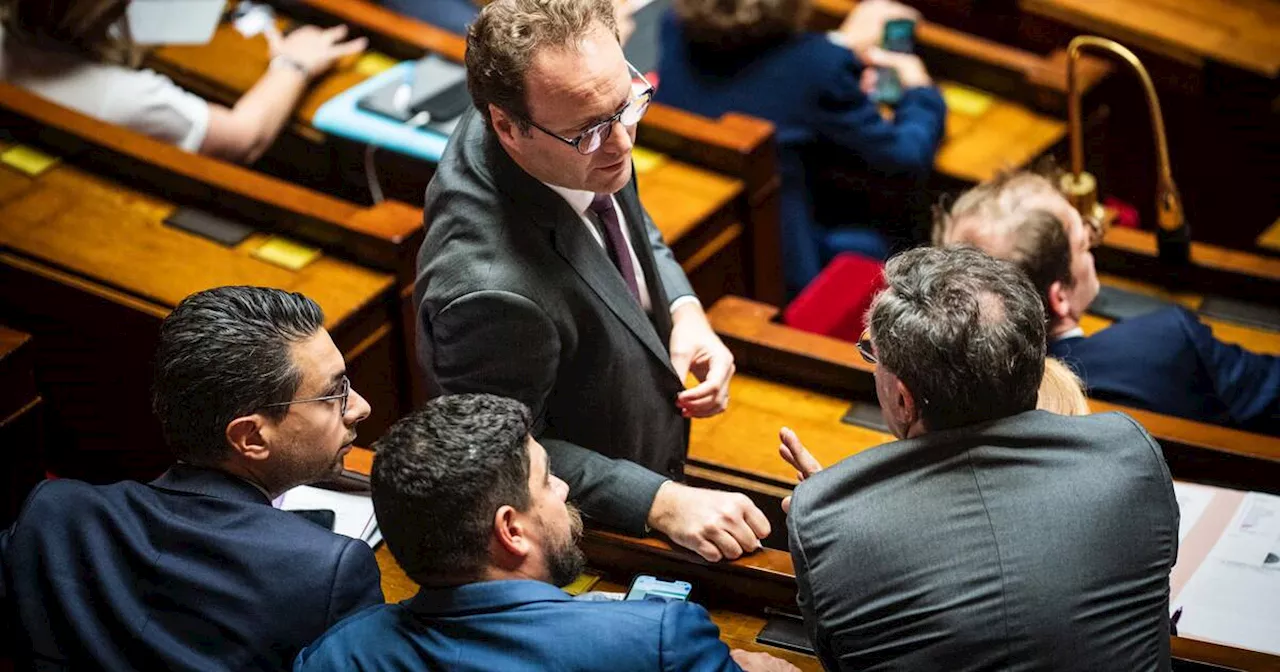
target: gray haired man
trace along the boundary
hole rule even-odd
[[[1176,557],[1179,515],[1168,471],[1157,445],[1134,420],[1120,413],[1070,417],[1034,410],[1044,366],[1044,310],[1032,283],[1015,266],[970,248],[921,248],[894,257],[884,269],[888,288],[872,303],[869,334],[858,347],[875,367],[876,388],[883,414],[898,441],[854,455],[823,471],[789,430],[783,432],[783,455],[808,477],[794,492],[788,525],[802,611],[818,655],[829,670],[949,669],[954,670],[1169,670],[1168,625],[1169,574]]]

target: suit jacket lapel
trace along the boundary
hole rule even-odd
[[[631,294],[624,281],[605,251],[590,235],[566,203],[559,203],[564,211],[562,222],[568,222],[572,224],[553,228],[551,233],[554,247],[574,270],[580,278],[652,353],[666,368],[671,369],[669,354],[654,325]],[[662,304],[653,304],[655,312],[662,310]],[[646,279],[654,277],[646,270]]]

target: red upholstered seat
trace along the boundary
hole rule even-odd
[[[837,255],[822,271],[783,311],[783,321],[788,325],[808,332],[821,334],[856,343],[864,329],[867,312],[875,295],[884,287],[882,262],[858,254],[846,252]]]

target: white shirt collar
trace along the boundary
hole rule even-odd
[[[580,215],[584,214],[589,208],[596,195],[594,192],[572,189],[550,184],[544,182],[545,185],[559,195]]]
[[[1073,338],[1084,337],[1085,333],[1081,327],[1077,326],[1060,335],[1054,339],[1055,343],[1057,341]]]

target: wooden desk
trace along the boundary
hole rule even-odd
[[[369,399],[376,412],[361,428],[378,434],[399,414],[395,373],[404,367],[396,338],[395,277],[325,255],[294,272],[250,256],[268,237],[257,232],[238,245],[227,247],[162,224],[176,204],[145,190],[128,187],[65,161],[34,177],[0,167],[0,309],[10,323],[35,335],[41,385],[50,408],[50,464],[57,473],[100,482],[155,475],[171,461],[149,407],[150,366],[161,320],[181,299],[194,291],[230,284],[269,286],[301,292],[316,300],[326,312],[325,325],[346,359],[354,387]]]
[[[961,181],[974,184],[990,180],[1003,171],[1027,167],[1065,139],[1068,130],[1065,122],[1036,112],[1020,104],[992,96],[989,106],[976,114],[949,105],[947,113],[945,135],[935,160],[935,170]],[[952,82],[943,81],[938,83],[945,97],[960,86]]]
[[[1133,278],[1140,278],[1150,283],[1182,291],[1236,297],[1243,300],[1270,306],[1280,305],[1280,257],[1259,254],[1227,248],[1207,243],[1192,242],[1190,254],[1190,264],[1184,268],[1168,266],[1159,261],[1154,232],[1114,227],[1106,232],[1101,245],[1093,251],[1098,271]]]
[[[34,348],[31,335],[0,325],[0,444],[5,450],[3,465],[0,469],[0,481],[4,486],[4,493],[0,498],[0,529],[7,527],[15,517],[30,489],[42,478],[43,448],[41,419],[42,401],[36,385]]]
[[[1107,36],[1197,67],[1203,67],[1205,60],[1214,60],[1269,78],[1280,76],[1280,6],[1273,2],[1242,0],[1199,0],[1195,2],[1180,2],[1176,0],[1112,0],[1108,2],[1092,2],[1088,0],[1018,0],[1020,10],[1072,26],[1082,32]]]
[[[777,239],[776,182],[766,181],[749,186],[742,180],[668,157],[650,170],[638,171],[637,178],[643,204],[684,268],[699,296],[707,303],[729,292],[753,293],[775,303],[782,300],[780,265],[774,253]],[[267,67],[268,51],[264,37],[244,38],[229,24],[221,25],[210,44],[192,47],[163,47],[151,53],[148,64],[209,99],[232,105],[256,80]],[[343,174],[344,165],[363,165],[361,156],[352,143],[327,137],[309,125],[317,108],[333,96],[368,77],[353,60],[318,80],[306,94],[295,115],[295,135],[309,147],[300,150],[295,142],[286,142],[271,152],[274,161],[316,163],[318,185],[344,179],[360,199],[366,188],[363,173]],[[350,4],[315,2],[302,10],[338,12],[341,19],[351,21],[360,32],[376,32],[375,44],[389,46],[398,54],[431,48],[458,61],[465,46],[459,38],[430,31],[410,33],[421,41],[408,44],[397,41],[406,31],[388,32],[388,16],[397,17],[384,9],[365,5],[367,11],[351,12]],[[381,169],[385,188],[417,204],[434,169],[430,164],[400,156],[388,158],[395,170]],[[772,155],[772,129],[754,124],[750,156]],[[316,153],[327,158],[327,163],[314,160]],[[294,171],[294,179],[308,179]]]

